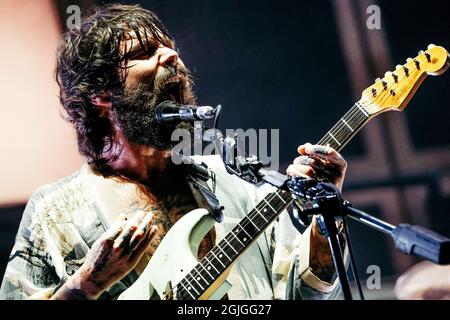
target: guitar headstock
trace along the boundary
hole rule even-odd
[[[429,45],[426,51],[420,51],[418,56],[413,59],[408,58],[406,64],[397,66],[395,71],[391,72],[386,72],[384,78],[376,80],[374,84],[363,91],[360,103],[371,116],[390,110],[402,111],[412,97],[419,86],[427,75],[440,75],[448,69],[450,62],[450,56],[446,49],[442,47],[433,45]]]

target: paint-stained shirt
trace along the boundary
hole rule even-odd
[[[150,203],[135,183],[102,176],[91,168],[88,164],[84,164],[77,172],[55,183],[44,186],[35,191],[27,203],[5,273],[0,290],[0,299],[49,299],[83,263],[92,245],[110,226],[120,214],[125,214],[129,217],[141,210],[155,214],[159,212],[161,217],[169,217],[168,228],[182,216],[200,205],[199,200],[195,203],[176,200],[164,208]],[[227,295],[229,299],[333,299],[338,297],[340,290],[337,279],[331,284],[323,281],[313,274],[309,266],[310,226],[301,234],[294,226],[285,210],[244,253],[238,258],[227,279],[232,285]],[[224,221],[215,224],[213,242],[217,243],[269,193],[275,189],[267,184],[257,187],[248,183],[227,172],[220,157],[216,156],[193,157],[205,163],[215,175],[215,187],[211,178],[208,182],[223,207]],[[133,271],[102,294],[99,299],[115,299],[136,280],[153,253],[149,252]],[[199,194],[192,187],[193,198],[198,199]]]

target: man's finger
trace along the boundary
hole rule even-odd
[[[346,162],[342,156],[334,149],[328,146],[316,145],[306,144],[304,150],[305,154],[308,155],[315,157],[313,156],[320,158],[325,159],[336,165],[340,167],[346,167]]]
[[[287,175],[292,176],[298,176],[308,178],[313,178],[317,175],[316,174],[315,170],[310,166],[303,165],[299,164],[294,164],[296,165],[290,165],[287,169],[286,171]]]
[[[118,218],[108,229],[104,234],[103,237],[106,239],[115,240],[118,236],[123,230],[127,223],[127,217],[125,214],[121,214]]]
[[[114,247],[117,248],[124,248],[129,250],[129,246],[131,238],[139,226],[141,222],[145,216],[145,212],[141,211],[138,211],[132,219],[130,219],[126,226],[125,226],[123,230],[114,242]]]
[[[148,233],[152,226],[154,219],[154,215],[151,213],[146,213],[145,217],[144,218],[141,222],[138,228],[135,232],[130,240],[130,245],[131,251],[133,251],[145,237]]]
[[[309,156],[301,156],[294,159],[294,164],[307,165],[313,165],[316,160],[315,160]]]
[[[130,260],[132,260],[136,258],[139,258],[147,249],[156,234],[157,234],[158,228],[157,226],[152,226],[144,239],[136,246],[130,256]]]

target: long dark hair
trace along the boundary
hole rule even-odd
[[[114,129],[109,118],[103,114],[101,109],[89,102],[93,96],[107,92],[121,92],[126,71],[122,66],[126,64],[126,54],[127,48],[124,49],[125,40],[130,39],[130,31],[134,34],[145,51],[151,51],[154,41],[149,41],[150,38],[164,44],[169,42],[173,43],[173,40],[157,16],[152,12],[137,5],[112,4],[94,8],[91,14],[82,19],[80,27],[69,30],[65,33],[57,51],[56,80],[60,88],[60,100],[66,114],[66,119],[72,123],[76,131],[79,152],[99,171],[105,174],[109,169],[108,164],[117,157],[120,150],[108,153],[115,156],[106,157],[104,151],[114,147]]]

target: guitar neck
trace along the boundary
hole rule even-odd
[[[320,145],[327,145],[333,148],[338,151],[341,151],[343,148],[356,134],[370,119],[371,117],[369,113],[361,103],[357,102],[325,135],[318,143]]]
[[[232,264],[257,238],[275,219],[284,209],[292,203],[292,198],[291,193],[285,190],[279,189],[269,194],[248,214],[205,256],[176,286],[177,298],[185,300],[198,299]]]

